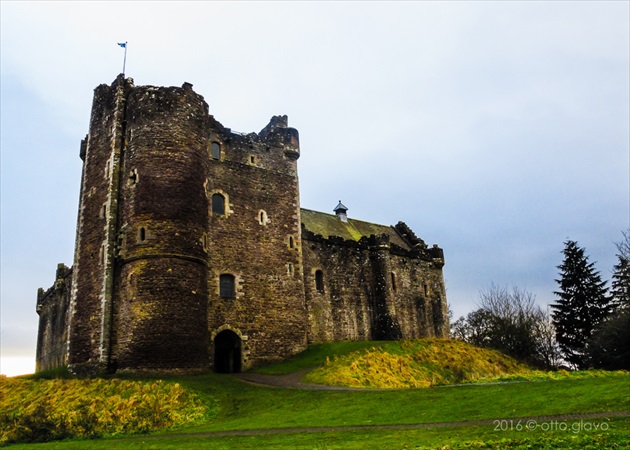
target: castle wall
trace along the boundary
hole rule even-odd
[[[372,315],[371,300],[374,294],[372,289],[373,279],[368,249],[346,240],[344,245],[328,239],[303,240],[304,282],[309,328],[309,343],[368,340],[372,337]],[[318,290],[316,274],[320,269],[323,275],[323,288]]]
[[[204,99],[186,85],[181,88],[137,87],[128,95],[118,223],[119,250],[114,317],[114,329],[112,358],[118,369],[163,369],[202,370],[209,368],[208,355],[207,302],[208,254],[204,240],[207,233],[208,203],[204,187],[208,165],[207,147],[208,134],[208,111]]]
[[[70,297],[72,277],[72,270],[60,263],[57,269],[55,282],[53,286],[47,290],[39,289],[37,299],[37,312],[39,316],[39,323],[36,356],[36,372],[57,368],[67,364],[67,353]]]
[[[418,258],[413,258],[393,254],[391,258],[391,265],[395,288],[392,293],[395,300],[396,317],[400,326],[402,336],[406,339],[413,339],[429,337],[448,337],[449,329],[445,290],[441,267],[443,263],[439,260],[429,260]]]
[[[116,225],[120,153],[123,140],[122,133],[125,96],[131,84],[120,75],[112,86],[102,85],[95,89],[89,133],[81,148],[83,167],[75,252],[74,273],[71,297],[71,315],[69,351],[69,365],[71,370],[82,371],[101,370],[108,365],[111,322],[111,305],[113,293],[113,274],[115,261]]]
[[[213,346],[216,335],[223,330],[230,330],[237,334],[242,342],[243,369],[282,359],[306,348],[306,329],[300,243],[299,198],[296,160],[299,155],[297,131],[286,127],[286,118],[275,117],[269,127],[259,134],[239,135],[216,124],[210,139],[220,145],[221,151],[218,158],[211,158],[206,186],[209,199],[218,194],[225,198],[225,210],[223,214],[210,211],[208,224],[210,273],[208,326],[211,333],[211,355],[215,350]],[[222,274],[234,276],[235,290],[233,297],[221,296],[220,281]],[[279,121],[281,126],[272,129]]]
[[[442,271],[443,260],[424,253],[423,257],[391,247],[380,237],[364,238],[357,242],[332,237],[327,239],[305,232],[303,242],[304,280],[309,326],[309,342],[329,342],[349,340],[411,339],[425,337],[448,337],[448,324],[446,300]],[[317,289],[315,274],[317,270],[322,270],[324,282],[322,291]]]

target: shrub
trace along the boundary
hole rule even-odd
[[[203,418],[208,409],[196,395],[186,391],[178,384],[159,381],[130,381],[117,379],[67,380],[28,380],[2,377],[0,381],[0,444],[20,442],[41,442],[74,437],[94,438],[107,435],[142,433],[193,422]]]

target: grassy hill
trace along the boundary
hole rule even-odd
[[[10,447],[19,449],[214,448],[322,448],[557,448],[622,448],[630,439],[630,375],[619,372],[581,379],[569,377],[551,381],[496,384],[471,384],[448,388],[332,390],[287,389],[248,384],[228,375],[213,374],[165,377],[161,379],[121,376],[106,380],[42,380],[0,379],[0,414],[10,407],[9,419],[27,415],[39,398],[46,399],[44,410],[52,406],[72,417],[71,413],[92,404],[91,411],[98,415],[101,410],[112,416],[114,410],[129,411],[114,421],[121,427],[133,422],[129,399],[133,397],[145,415],[160,411],[154,418],[179,416],[183,421],[160,425],[171,427],[156,433],[153,426],[135,430],[130,428],[99,432],[103,439],[76,439],[38,444],[15,444]],[[328,367],[344,367],[344,357],[359,360],[386,353],[385,361],[404,356],[417,355],[426,342],[396,343],[373,342],[369,343],[342,343],[314,346],[290,361],[260,370],[265,372],[288,373],[330,360]],[[445,360],[435,348],[427,361],[448,365],[454,374],[466,364]],[[108,406],[109,398],[121,398],[120,407]],[[34,421],[56,416],[52,414],[34,414]],[[152,393],[163,391],[164,398],[158,404]],[[94,399],[102,393],[106,400],[101,404]],[[504,364],[498,359],[486,363],[496,366]],[[464,352],[457,360],[467,360]],[[26,384],[16,389],[14,382]],[[532,421],[536,427],[524,428]],[[557,428],[549,429],[554,420]],[[138,437],[127,434],[142,432]],[[437,347],[447,348],[447,342]]]
[[[328,359],[322,367],[308,374],[306,380],[311,382],[338,386],[384,388],[416,388],[477,381],[497,380],[507,376],[520,375],[525,376],[532,372],[529,368],[494,350],[478,348],[460,341],[443,339],[423,339],[425,340],[386,342],[379,345],[354,351],[342,356],[335,356],[332,360]]]
[[[466,383],[513,381],[525,381],[605,376],[607,372],[597,371],[569,372],[565,371],[547,372],[533,369],[495,350],[476,347],[461,341],[445,339],[423,339],[412,341],[393,341],[377,343],[326,359],[323,366],[307,374],[305,380],[312,383],[336,386],[371,388],[418,388]]]

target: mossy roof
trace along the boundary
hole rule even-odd
[[[357,241],[364,237],[368,237],[374,235],[386,234],[390,236],[390,242],[404,249],[410,250],[410,246],[401,237],[392,226],[381,225],[348,218],[348,222],[343,222],[335,215],[310,210],[301,208],[301,221],[305,228],[312,233],[320,235],[326,238],[333,236],[337,236],[347,240]]]

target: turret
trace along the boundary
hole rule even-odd
[[[208,198],[204,187],[208,168],[208,108],[203,98],[192,90],[192,85],[185,83],[181,88],[144,86],[135,88],[129,95],[126,116],[126,128],[122,175],[120,219],[118,223],[119,233],[118,275],[116,279],[119,293],[114,318],[117,332],[115,338],[115,363],[118,369],[181,369],[200,370],[208,368],[207,293],[208,265]]]

